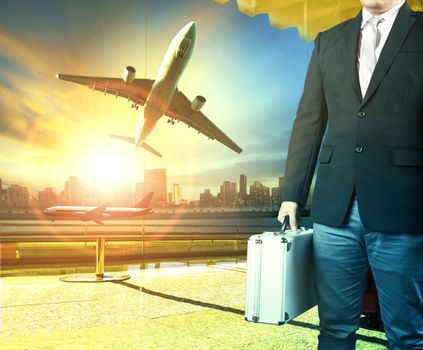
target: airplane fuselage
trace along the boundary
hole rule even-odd
[[[135,143],[137,147],[144,142],[153,129],[158,120],[161,118],[168,108],[176,91],[179,80],[191,57],[195,46],[196,38],[196,26],[195,22],[190,22],[179,31],[170,43],[157,75],[154,83],[145,103],[143,114],[139,118],[135,135]]]
[[[46,215],[49,216],[53,219],[65,219],[74,220],[89,221],[93,220],[114,219],[119,219],[142,215],[150,213],[152,210],[148,208],[132,208],[112,207],[108,207],[100,214],[94,218],[90,216],[86,216],[87,213],[96,208],[92,206],[55,206],[46,209],[42,212]]]

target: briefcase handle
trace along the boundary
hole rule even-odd
[[[282,221],[282,226],[280,230],[280,233],[284,234],[289,224],[289,215],[285,215],[284,218],[283,223]]]
[[[287,228],[289,225],[289,215],[285,215],[283,220],[281,229],[276,233],[279,234],[286,234],[285,232]],[[300,231],[300,225],[298,221],[297,229],[297,233],[301,232]]]

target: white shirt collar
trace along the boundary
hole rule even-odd
[[[382,14],[378,16],[375,16],[368,11],[364,8],[362,10],[362,21],[361,28],[363,28],[370,18],[374,17],[384,19],[384,22],[388,22],[392,23],[395,19],[399,11],[399,10],[405,2],[405,0],[401,1],[401,2]]]

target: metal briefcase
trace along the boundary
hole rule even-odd
[[[290,231],[282,232],[268,232],[250,237],[248,242],[247,257],[247,279],[246,288],[245,319],[248,321],[281,325],[294,318],[316,305],[314,291],[314,283],[312,263],[312,239],[313,229],[300,229],[299,233],[294,233]]]

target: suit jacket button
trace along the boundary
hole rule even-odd
[[[364,118],[366,114],[364,111],[360,111],[358,114],[359,119],[360,118]]]
[[[356,146],[355,149],[356,154],[357,153],[361,153],[363,151],[363,147],[361,146]]]

